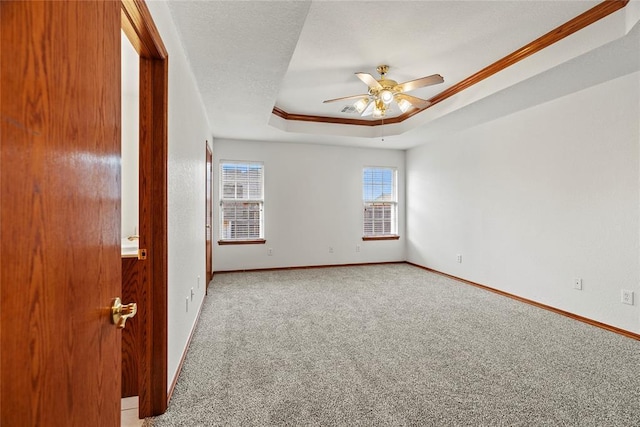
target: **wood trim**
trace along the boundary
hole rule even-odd
[[[553,312],[590,325],[636,340],[640,340],[640,334],[629,331],[591,319],[572,313],[560,309],[522,297],[494,288],[464,279],[426,267],[410,262],[405,263],[427,271],[471,285],[527,304]]]
[[[148,248],[148,258],[140,263],[141,300],[138,305],[138,319],[141,326],[140,334],[139,399],[139,416],[143,418],[164,413],[168,405],[167,384],[168,359],[167,344],[168,233],[167,215],[168,208],[167,189],[168,143],[167,139],[168,115],[168,54],[145,2],[141,0],[121,0],[122,28],[140,56],[140,214],[139,222],[140,232],[140,246]]]
[[[389,235],[387,236],[363,236],[362,239],[364,241],[373,241],[392,240],[399,240],[401,236],[397,235]]]
[[[288,113],[278,107],[274,107],[271,113],[286,120],[323,123],[327,123],[348,125],[369,126],[377,126],[385,124],[393,124],[401,122],[405,120],[405,114],[383,120],[350,119],[348,118],[333,117],[297,114]]]
[[[372,121],[366,120],[295,114],[287,112],[275,106],[272,113],[286,120],[293,120],[310,122],[343,124],[365,126],[376,126],[387,124],[400,123],[413,116],[439,103],[530,56],[546,48],[572,34],[625,7],[630,0],[605,0],[582,14],[561,25],[535,40],[459,82],[429,99],[431,104],[426,107],[413,109],[401,115],[384,120],[384,124],[381,120]]]
[[[265,244],[267,240],[261,239],[256,239],[254,240],[221,240],[217,241],[218,245],[238,245],[257,244]]]
[[[168,55],[156,26],[144,0],[121,0],[121,24],[123,30],[138,53],[141,57],[146,58],[165,59]]]
[[[148,62],[152,72],[153,99],[148,101],[153,104],[153,130],[151,140],[154,144],[152,154],[152,169],[150,186],[152,215],[152,236],[153,242],[150,246],[153,252],[151,257],[152,271],[152,280],[149,284],[152,308],[150,329],[153,345],[148,362],[152,368],[150,383],[152,392],[151,399],[151,412],[155,415],[166,412],[168,403],[167,388],[168,366],[168,338],[167,334],[168,326],[168,60],[164,59],[141,59]]]
[[[348,267],[352,267],[374,265],[382,265],[401,264],[405,264],[405,261],[392,261],[390,262],[383,262],[361,263],[337,264],[319,265],[299,266],[283,267],[261,268],[250,269],[230,270],[215,271],[215,274],[235,273],[248,272],[264,272],[273,271],[296,270],[327,268]]]

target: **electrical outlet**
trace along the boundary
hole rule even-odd
[[[582,290],[582,279],[580,278],[575,278],[573,284],[573,288],[577,290]]]
[[[334,250],[332,246],[331,245],[328,249],[329,253],[334,253]]]
[[[273,248],[268,248],[267,253],[268,256],[273,256]]]
[[[360,245],[356,245],[355,250],[356,253],[359,253],[361,248]]]
[[[634,303],[634,292],[630,290],[624,290],[624,288],[621,292],[621,302],[625,304],[633,305]]]
[[[456,259],[458,263],[462,263],[462,256],[461,254],[457,254],[456,257]]]

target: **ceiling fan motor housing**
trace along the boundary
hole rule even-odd
[[[396,81],[382,78],[383,79],[378,80],[378,82],[382,88],[373,88],[369,87],[369,93],[373,96],[377,96],[384,90],[388,90],[392,92],[393,94],[393,88],[399,84]]]

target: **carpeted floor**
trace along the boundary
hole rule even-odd
[[[381,265],[243,273],[215,274],[167,413],[145,421],[145,426],[312,426],[640,426],[640,342],[404,264]]]

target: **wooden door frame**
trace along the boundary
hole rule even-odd
[[[140,365],[138,370],[139,414],[141,418],[161,414],[166,411],[168,402],[167,301],[168,273],[168,195],[167,178],[168,156],[168,54],[144,0],[121,0],[121,27],[140,57],[140,108],[139,135],[140,145],[139,222],[140,248],[147,249],[147,259],[140,262],[140,284],[142,290],[137,314],[140,325],[139,355]]]
[[[209,145],[208,141],[205,141],[206,151],[205,156],[205,170],[205,189],[207,194],[205,196],[205,216],[206,214],[205,223],[210,227],[205,232],[205,248],[206,246],[205,253],[208,260],[205,260],[206,272],[205,277],[206,275],[205,294],[208,290],[208,286],[213,277],[213,203],[213,154],[212,149]]]

